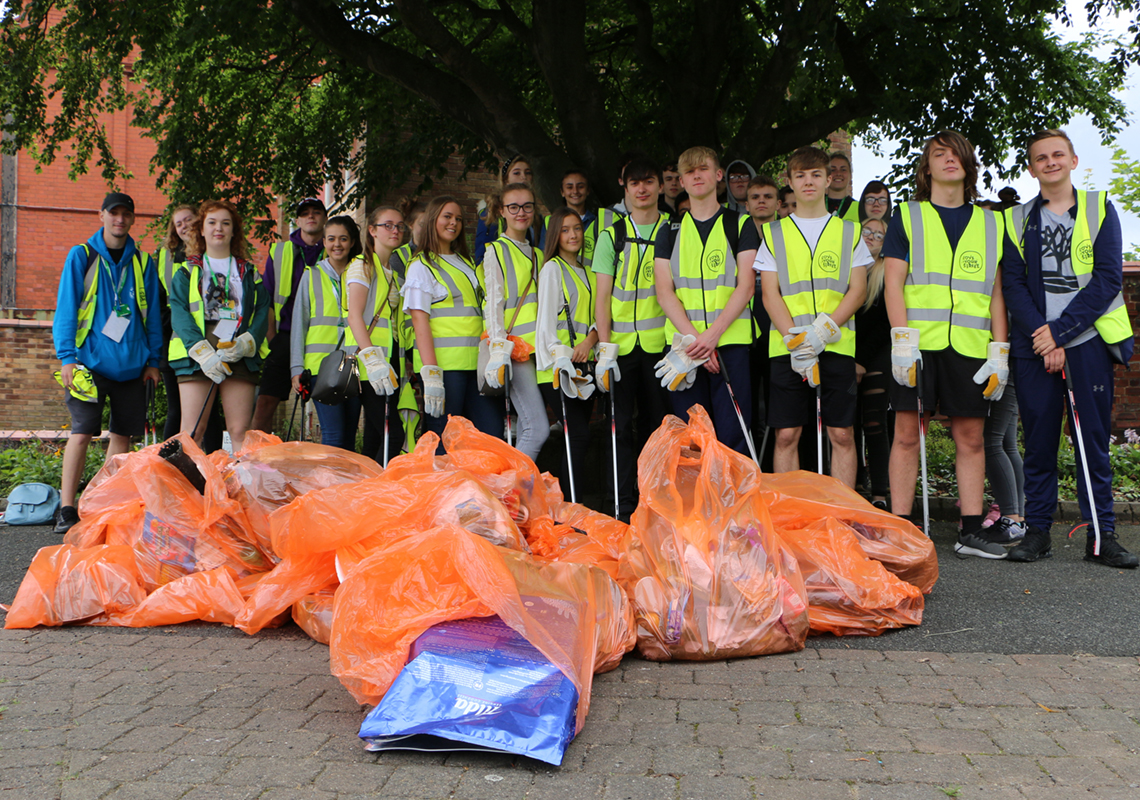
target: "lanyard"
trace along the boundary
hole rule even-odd
[[[116,306],[120,305],[121,296],[126,282],[128,271],[127,267],[131,265],[129,261],[128,264],[124,266],[120,269],[119,281],[115,290],[115,294]],[[100,254],[99,259],[100,263],[103,267],[111,286],[115,287],[115,281],[109,260],[105,259]]]

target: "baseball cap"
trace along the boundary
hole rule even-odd
[[[135,210],[134,202],[130,195],[119,192],[111,192],[104,199],[101,208],[102,211],[110,210],[120,206],[125,206],[132,214]]]
[[[327,213],[327,210],[323,202],[319,199],[315,197],[307,197],[298,202],[296,209],[296,215],[299,216],[303,213],[306,208],[311,206],[318,208],[322,213]]]

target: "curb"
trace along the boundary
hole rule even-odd
[[[941,521],[955,521],[959,519],[958,501],[958,497],[929,497],[930,518]],[[1117,522],[1123,524],[1140,524],[1140,502],[1114,502],[1114,511]],[[1081,522],[1079,503],[1075,501],[1061,500],[1052,515],[1056,522]],[[914,508],[921,513],[921,495],[916,495]]]

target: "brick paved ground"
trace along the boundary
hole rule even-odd
[[[328,672],[327,648],[290,631],[266,639],[219,631],[115,631],[93,628],[0,632],[0,798],[272,799],[315,798],[631,798],[932,799],[961,798],[1140,798],[1140,662],[1134,657],[1031,656],[813,648],[794,655],[704,664],[656,664],[629,657],[616,672],[597,677],[590,719],[559,770],[527,759],[473,755],[367,754],[355,735],[364,712]]]

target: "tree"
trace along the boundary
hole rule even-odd
[[[620,151],[636,147],[663,158],[698,143],[758,165],[842,128],[899,139],[911,150],[937,129],[956,128],[973,140],[983,161],[996,164],[1030,131],[1087,111],[1105,136],[1117,132],[1125,111],[1111,93],[1121,85],[1123,66],[1091,55],[1092,39],[1066,45],[1049,31],[1065,0],[880,0],[858,3],[842,0],[531,0],[228,0],[224,3],[181,0],[22,0],[9,2],[0,30],[6,79],[0,86],[0,108],[10,148],[26,148],[48,162],[74,141],[73,170],[82,171],[94,159],[110,182],[121,171],[95,119],[102,108],[134,108],[135,123],[159,143],[154,169],[165,191],[178,201],[225,193],[251,212],[263,214],[274,190],[296,198],[329,179],[344,187],[346,173],[357,176],[351,198],[382,191],[417,171],[430,177],[455,149],[472,168],[521,151],[533,159],[543,199],[553,202],[559,177],[571,164],[585,170],[601,199],[613,199]],[[1098,12],[1135,0],[1096,0]],[[63,106],[53,117],[46,110],[53,95]]]
[[[1125,209],[1134,214],[1140,214],[1140,160],[1130,160],[1127,153],[1123,148],[1118,146],[1113,149],[1113,169],[1114,177],[1110,183],[1110,192],[1113,197],[1118,200]],[[1130,250],[1124,253],[1124,260],[1129,261],[1140,260],[1140,244],[1133,243]]]

